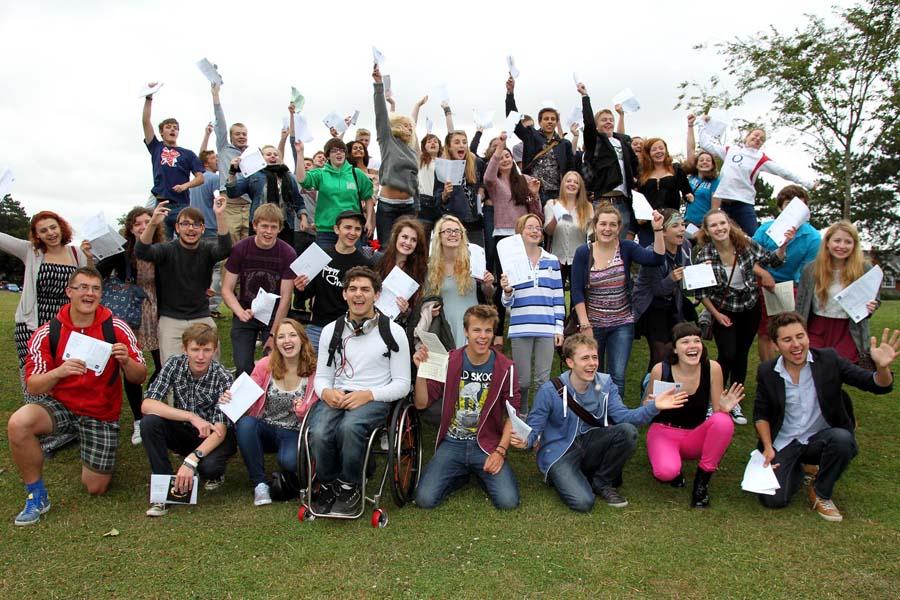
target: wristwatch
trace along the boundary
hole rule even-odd
[[[192,453],[199,459],[197,460],[202,460],[206,455],[202,450],[196,449]]]

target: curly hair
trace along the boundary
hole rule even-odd
[[[72,240],[73,231],[70,224],[64,219],[56,213],[52,211],[40,211],[32,217],[30,222],[28,239],[31,241],[34,249],[44,253],[47,249],[46,244],[41,240],[37,234],[37,225],[39,221],[50,219],[55,220],[59,227],[61,236],[60,245],[63,246],[68,245]]]
[[[674,175],[675,173],[672,156],[669,153],[666,142],[660,138],[653,137],[646,140],[643,145],[639,158],[639,170],[640,174],[639,179],[639,184],[643,185],[649,178],[654,169],[654,162],[651,156],[650,151],[653,145],[657,143],[662,143],[665,149],[665,157],[663,161],[663,167],[667,173]]]

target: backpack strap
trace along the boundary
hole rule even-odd
[[[380,336],[387,347],[387,351],[383,355],[384,357],[389,358],[391,353],[399,351],[399,346],[393,336],[390,329],[390,318],[383,314],[379,313],[378,316],[378,327]]]
[[[343,314],[339,319],[335,321],[335,325],[332,337],[329,343],[328,352],[328,357],[327,366],[331,367],[333,364],[335,355],[340,353],[340,350],[342,342],[342,336],[345,325],[345,317]]]
[[[56,358],[58,346],[61,334],[62,323],[55,317],[48,322],[49,326],[49,340],[51,357]]]
[[[560,398],[565,400],[566,406],[584,422],[589,425],[595,427],[605,427],[604,423],[599,420],[579,403],[573,396],[566,393],[565,386],[559,376],[551,379],[552,384]]]
[[[62,323],[55,317],[48,322],[49,330],[49,342],[51,355],[55,360],[61,335]],[[117,342],[112,315],[102,322],[103,340],[112,345]],[[119,366],[118,361],[114,361],[114,367],[110,375],[110,382],[119,376]]]

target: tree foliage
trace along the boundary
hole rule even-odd
[[[884,225],[879,216],[889,213],[900,197],[895,186],[884,186],[876,180],[890,160],[884,156],[890,134],[896,136],[900,107],[900,5],[894,0],[868,0],[842,11],[835,10],[836,23],[830,24],[820,17],[808,14],[805,26],[785,34],[773,28],[745,39],[739,38],[719,44],[715,48],[724,61],[724,71],[733,81],[733,90],[728,89],[716,74],[705,84],[682,82],[678,106],[702,110],[740,106],[751,93],[759,91],[770,95],[772,108],[768,120],[773,127],[790,129],[812,155],[813,163],[823,173],[830,218],[834,216],[835,201],[843,218],[850,218],[859,205],[859,194],[862,190],[867,200],[882,202],[861,216],[874,226]]]
[[[23,207],[10,195],[6,195],[0,202],[0,231],[21,239],[27,239],[29,228],[29,219]],[[16,257],[0,251],[0,278],[17,283],[21,285],[24,273],[24,264]]]

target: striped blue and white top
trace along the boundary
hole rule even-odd
[[[542,249],[533,281],[525,282],[515,285],[511,297],[501,292],[501,300],[504,306],[510,309],[510,324],[508,332],[508,338],[525,337],[551,337],[557,334],[562,335],[565,316],[564,294],[559,261],[556,256]]]

